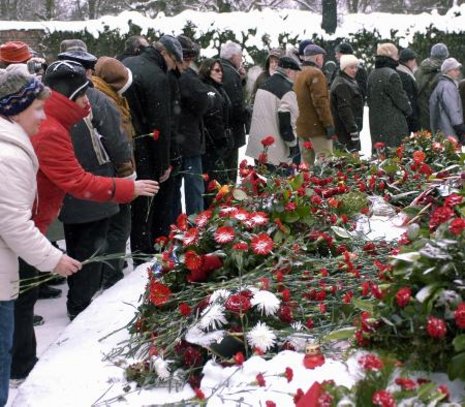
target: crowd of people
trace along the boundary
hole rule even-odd
[[[169,234],[170,226],[182,212],[181,189],[184,180],[185,211],[189,216],[208,208],[211,202],[208,180],[217,180],[219,184],[237,182],[238,150],[247,143],[246,154],[271,171],[289,173],[301,161],[309,166],[332,153],[334,145],[352,152],[359,151],[365,103],[369,108],[369,123],[372,145],[398,146],[404,136],[424,129],[441,132],[464,142],[465,128],[462,104],[465,99],[465,83],[459,83],[461,63],[450,56],[446,45],[438,42],[431,49],[431,55],[417,66],[417,54],[410,48],[399,50],[393,43],[382,43],[377,46],[375,65],[369,74],[349,42],[342,42],[335,49],[336,61],[325,61],[327,51],[308,39],[302,40],[296,49],[271,49],[250,96],[245,93],[247,73],[243,63],[243,48],[231,40],[222,45],[218,57],[200,59],[200,47],[187,36],[164,35],[152,43],[142,36],[129,37],[124,52],[114,57],[93,55],[81,39],[63,40],[56,60],[49,64],[22,41],[10,41],[0,46],[0,170],[3,181],[0,185],[0,361],[0,407],[7,403],[9,381],[19,383],[27,377],[37,361],[34,327],[34,306],[39,296],[39,286],[32,284],[40,272],[51,272],[66,277],[68,285],[67,314],[71,321],[88,306],[97,292],[110,287],[123,277],[124,259],[117,254],[125,253],[128,240],[133,254],[153,254],[155,239]],[[57,217],[63,224],[66,254],[44,236]],[[110,262],[82,262],[99,254],[114,256]],[[263,155],[263,139],[270,135],[274,138]],[[144,261],[141,255],[133,258],[135,266]]]

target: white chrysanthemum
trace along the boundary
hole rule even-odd
[[[296,331],[302,331],[303,329],[303,325],[301,321],[296,321],[292,323],[291,324],[291,328],[295,330]]]
[[[280,299],[278,298],[272,293],[266,290],[260,290],[255,293],[251,301],[252,306],[256,306],[261,313],[267,316],[274,315],[278,310],[280,306]]]
[[[258,322],[256,326],[249,331],[247,335],[247,339],[249,344],[252,348],[258,348],[265,352],[273,346],[276,340],[276,336],[270,328],[264,323]]]
[[[225,330],[217,330],[210,332],[206,333],[196,324],[187,331],[185,338],[187,342],[198,345],[204,347],[209,347],[212,343],[216,343],[221,341],[225,334]]]
[[[223,303],[231,294],[232,293],[228,290],[224,289],[220,289],[215,291],[210,295],[209,302],[211,304],[218,302],[219,302]]]
[[[152,359],[152,364],[157,375],[162,379],[168,379],[170,376],[169,364],[173,361],[165,360],[161,357],[157,356],[153,358]]]
[[[217,329],[226,324],[227,322],[225,315],[225,310],[223,306],[218,304],[210,304],[207,308],[203,310],[201,314],[201,318],[199,322],[199,326],[203,329]]]

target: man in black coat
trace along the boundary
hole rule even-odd
[[[406,93],[412,108],[412,114],[407,117],[407,121],[409,132],[417,133],[420,130],[418,96],[418,88],[414,74],[417,64],[416,60],[417,56],[415,52],[408,48],[404,48],[399,54],[399,64],[397,67],[397,71],[401,79],[403,88]]]
[[[229,41],[221,46],[220,56],[224,71],[223,78],[223,86],[232,104],[232,108],[230,120],[233,135],[235,143],[234,148],[224,156],[225,167],[229,170],[228,173],[229,182],[235,183],[237,178],[238,156],[238,149],[245,144],[246,127],[249,121],[249,113],[246,107],[244,91],[245,79],[245,70],[242,64],[242,49],[240,45],[233,42]]]
[[[201,81],[196,72],[190,67],[199,53],[199,47],[186,36],[181,35],[177,37],[182,46],[184,61],[181,68],[182,72],[179,79],[179,86],[181,95],[180,106],[181,107],[178,130],[176,135],[177,141],[181,148],[182,162],[182,175],[177,177],[179,194],[182,180],[184,176],[184,185],[186,208],[186,213],[190,215],[204,210],[204,186],[202,162],[202,156],[205,152],[205,136],[203,122],[203,116],[211,106],[213,96],[208,86]]]
[[[176,69],[177,63],[182,63],[182,48],[179,42],[174,36],[164,35],[152,45],[143,49],[140,55],[124,59],[123,63],[131,70],[134,79],[131,87],[125,94],[131,110],[136,134],[135,143],[135,157],[137,174],[139,178],[156,180],[160,182],[160,192],[153,198],[137,198],[132,205],[132,215],[131,248],[133,252],[153,253],[153,240],[160,235],[160,225],[167,205],[172,205],[166,195],[169,189],[163,184],[170,177],[171,117],[172,113],[171,88],[168,71]]]

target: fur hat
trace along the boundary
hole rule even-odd
[[[382,43],[377,45],[377,56],[385,56],[395,60],[398,60],[398,50],[396,46],[394,44],[390,43]]]
[[[349,66],[353,65],[357,65],[359,64],[359,60],[354,55],[348,54],[343,54],[340,59],[340,70],[343,71]]]
[[[413,60],[417,58],[417,54],[411,49],[409,48],[405,48],[401,50],[399,54],[399,61],[402,62],[406,62],[410,60]]]
[[[183,62],[183,51],[182,46],[176,37],[169,35],[164,35],[159,39],[159,43],[161,43],[166,50],[175,58],[177,62]]]
[[[71,100],[75,101],[78,97],[83,95],[91,83],[86,76],[86,71],[80,63],[69,60],[59,60],[49,65],[44,75],[43,82],[53,90],[62,94]]]
[[[326,55],[326,51],[322,48],[319,46],[315,44],[310,44],[306,46],[304,50],[304,56],[309,56],[320,55]]]
[[[131,71],[122,63],[118,60],[114,58],[104,56],[99,58],[95,66],[95,75],[99,77],[105,81],[111,88],[121,95],[131,86],[133,79]]]
[[[7,116],[12,116],[20,113],[28,108],[34,101],[45,89],[44,85],[34,76],[27,74],[22,69],[8,69],[0,71],[0,115]]]
[[[301,70],[299,63],[293,58],[289,56],[284,56],[280,58],[278,63],[278,67],[285,69],[289,69],[297,71]]]
[[[354,52],[352,47],[349,43],[345,42],[341,42],[343,43],[338,44],[335,49],[335,52],[342,53],[340,54],[346,55],[353,54]]]
[[[433,58],[441,60],[448,58],[449,54],[448,47],[443,43],[438,43],[434,45],[433,45],[430,52],[430,57]]]
[[[68,51],[81,51],[86,52],[88,51],[87,46],[85,42],[79,39],[65,39],[67,40],[63,40],[60,44],[60,53]]]
[[[451,70],[459,68],[459,70],[462,66],[456,59],[451,57],[452,58],[449,58],[445,59],[441,66],[441,72],[442,74],[446,74]]]
[[[28,46],[26,43],[19,41],[10,41],[0,46],[0,61],[10,64],[11,63],[24,63],[32,57]]]

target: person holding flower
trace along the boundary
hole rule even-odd
[[[32,266],[41,271],[52,271],[63,276],[68,276],[76,272],[81,268],[81,264],[53,246],[35,225],[32,219],[32,209],[37,193],[36,174],[40,166],[29,137],[37,133],[41,122],[45,119],[44,105],[51,92],[36,78],[27,74],[20,66],[13,67],[0,73],[0,171],[2,178],[0,185],[0,214],[2,218],[0,225],[0,305],[0,407],[7,403],[9,385],[14,326],[14,304],[19,292],[19,257]]]

